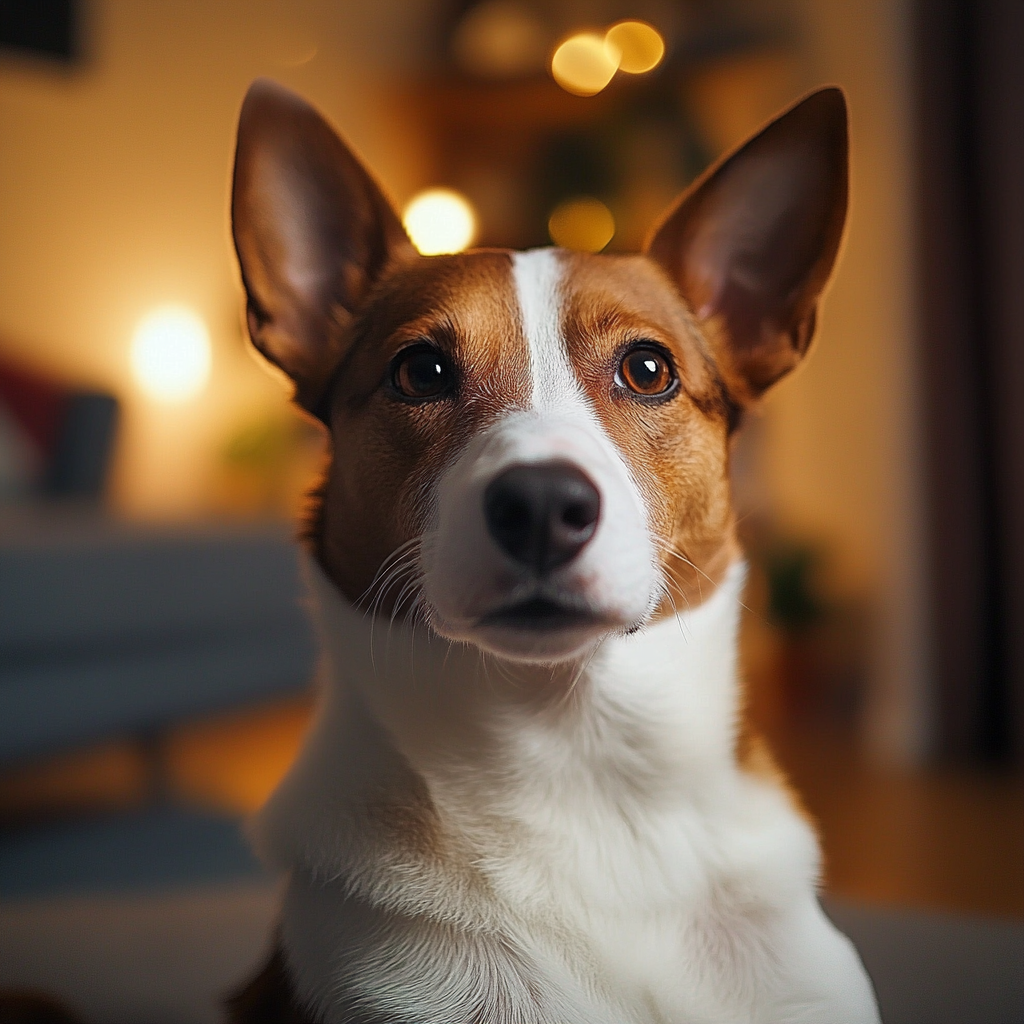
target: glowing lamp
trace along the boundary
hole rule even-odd
[[[208,331],[202,319],[194,311],[182,306],[168,305],[151,310],[139,323],[132,337],[130,355],[133,374],[142,392],[154,400],[170,403],[183,402],[199,394],[205,386],[209,377],[211,361],[211,349]]]
[[[665,52],[665,43],[659,32],[652,26],[642,21],[626,20],[612,25],[605,34],[605,43],[619,55],[618,62],[618,69],[631,74],[639,74],[652,70],[661,62]]]
[[[435,255],[461,252],[471,244],[476,232],[476,217],[472,206],[464,196],[454,190],[443,188],[433,188],[422,192],[412,198],[403,211],[403,225],[417,249],[422,255]]]
[[[588,252],[599,252],[610,242],[615,232],[615,222],[610,210],[599,200],[589,197],[581,197],[561,203],[551,214],[548,225],[550,237],[555,244],[564,248]]]
[[[605,37],[592,33],[579,33],[568,38],[555,49],[551,62],[551,72],[556,82],[565,90],[578,96],[592,96],[604,89],[612,79],[618,67],[619,53],[614,44],[606,42]]]

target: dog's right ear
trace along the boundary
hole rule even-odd
[[[846,101],[840,89],[829,87],[813,92],[771,122],[746,143],[714,165],[683,194],[651,236],[645,251],[667,271],[701,322],[713,328],[711,333],[720,369],[734,399],[742,405],[753,401],[804,358],[815,332],[817,304],[837,256],[845,222],[848,196],[848,150]]]
[[[268,80],[258,80],[250,87],[241,110],[233,178],[232,230],[246,292],[248,329],[254,346],[295,382],[295,400],[312,413],[323,416],[322,403],[329,382],[344,353],[347,326],[372,285],[390,262],[413,257],[416,253],[393,208],[363,166],[316,110],[296,95]]]

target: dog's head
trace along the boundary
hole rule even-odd
[[[318,113],[300,99],[270,82],[252,86],[242,109],[234,176],[233,230],[248,299],[248,325],[253,344],[294,382],[296,402],[328,426],[333,453],[312,530],[316,551],[326,571],[351,601],[391,614],[415,608],[437,633],[514,659],[555,662],[577,656],[609,633],[635,631],[651,618],[705,598],[737,555],[728,481],[729,440],[742,411],[804,356],[814,333],[816,306],[839,247],[847,203],[847,135],[844,96],[832,87],[809,95],[705,174],[668,212],[641,254],[593,256],[546,248],[522,254],[490,249],[430,258],[418,256],[380,188]]]

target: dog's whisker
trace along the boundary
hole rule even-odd
[[[400,571],[393,573],[386,586],[382,588],[376,596],[370,608],[371,616],[371,631],[375,624],[387,595],[389,591],[411,573],[415,571],[415,566],[403,566]],[[391,624],[395,617],[395,611],[391,616]]]
[[[357,604],[366,603],[364,617],[368,616],[370,620],[370,653],[372,670],[377,674],[375,633],[376,620],[389,591],[395,586],[408,574],[418,569],[420,547],[423,539],[418,536],[409,539],[396,547],[382,562],[370,583],[361,596]],[[390,625],[385,644],[385,653],[390,646]]]
[[[662,574],[659,587],[661,593],[671,604],[673,611],[673,616],[679,628],[681,637],[689,642],[690,638],[686,624],[680,616],[680,612],[673,595],[673,590],[685,602],[687,613],[691,610],[689,599],[687,594],[669,574]]]
[[[378,582],[375,586],[376,590],[374,607],[379,610],[379,603],[396,584],[401,579],[411,571],[416,571],[418,564],[414,553],[403,555],[401,559],[393,563],[385,574],[379,576]]]
[[[687,613],[692,610],[688,594],[670,572],[663,572],[660,577],[659,584],[660,593],[673,603],[674,608],[678,611],[677,607],[672,596],[673,591],[682,599],[686,606]]]
[[[688,640],[686,627],[683,621],[680,617],[680,613],[678,607],[672,594],[672,584],[668,582],[663,591],[673,609],[673,616],[679,629],[680,635],[684,640]],[[680,596],[687,601],[687,606],[689,607],[685,593],[680,592]]]
[[[405,577],[418,571],[418,566],[415,558],[407,558],[396,564],[382,580],[378,592],[375,604],[375,611],[379,609],[380,604],[391,590]]]
[[[400,588],[392,603],[392,618],[402,601],[409,583],[417,577],[416,566],[408,563],[403,563],[392,575],[389,581],[387,591],[392,592],[396,587]]]
[[[357,606],[362,604],[379,584],[382,577],[386,577],[396,563],[401,561],[411,551],[422,543],[422,538],[418,536],[410,539],[399,545],[382,561],[369,585],[355,602]]]
[[[715,586],[717,582],[704,570],[683,553],[669,543],[662,542],[661,547],[664,552],[677,558],[692,568],[701,576]]]
[[[416,573],[406,581],[395,600],[390,617],[392,625],[397,618],[401,616],[403,604],[408,600],[415,599],[422,585],[422,578]]]
[[[670,545],[662,541],[658,544],[664,552],[683,561],[701,575],[713,585],[718,586],[713,578],[686,556]],[[767,624],[767,619],[740,599],[739,604],[742,609],[755,616],[760,621]],[[700,585],[698,580],[699,594],[700,592]]]
[[[700,577],[703,576],[713,583],[714,583],[710,576],[690,559],[680,552],[671,546],[663,543],[660,549],[666,554],[681,561],[697,573],[698,598],[703,602],[702,586]]]
[[[705,579],[713,585],[717,587],[716,581],[695,563],[679,551],[668,545],[662,543],[661,547],[664,552],[682,561],[692,568]],[[752,614],[757,615],[756,612],[741,600],[740,606]],[[700,581],[698,577],[698,591],[700,599],[703,601],[703,596],[701,592]]]

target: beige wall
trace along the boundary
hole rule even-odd
[[[913,271],[911,207],[910,56],[906,25],[910,0],[868,0],[854,5],[836,0],[747,0],[747,6],[776,17],[783,13],[798,30],[797,46],[712,66],[695,81],[696,116],[705,136],[721,151],[740,142],[772,114],[809,89],[827,83],[841,84],[848,96],[851,119],[851,206],[844,246],[821,311],[819,333],[809,359],[767,396],[760,419],[749,424],[739,453],[742,512],[765,513],[785,534],[819,543],[827,554],[826,583],[833,597],[866,603],[871,618],[867,743],[881,759],[915,760],[927,749],[928,717],[923,695],[927,658],[923,621],[924,590],[917,381],[914,359]]]
[[[284,409],[283,389],[246,352],[239,329],[240,297],[228,233],[227,194],[235,116],[245,87],[258,74],[269,74],[311,97],[347,133],[399,200],[423,182],[415,125],[399,123],[386,95],[389,83],[413,69],[432,2],[425,0],[247,2],[243,0],[97,0],[93,5],[91,62],[70,76],[29,62],[0,61],[0,344],[30,359],[118,391],[125,399],[126,423],[116,475],[118,505],[131,514],[165,515],[201,513],[216,447],[231,425],[259,409]],[[768,399],[763,426],[765,491],[780,520],[792,530],[829,541],[835,554],[832,582],[837,592],[865,596],[878,608],[870,721],[873,746],[889,756],[911,756],[923,744],[920,520],[910,293],[908,79],[905,0],[791,0],[803,33],[802,64],[775,74],[778,95],[760,97],[768,109],[751,108],[755,121],[809,86],[832,80],[847,88],[852,109],[853,195],[849,233],[812,359]],[[129,379],[127,353],[131,331],[145,309],[169,301],[189,303],[205,316],[214,337],[212,384],[200,399],[171,410],[145,403]]]
[[[227,201],[235,119],[250,80],[264,73],[296,88],[322,107],[357,145],[399,199],[419,183],[417,153],[410,131],[384,109],[384,91],[391,76],[407,69],[415,54],[423,4],[386,0],[365,4],[332,3],[327,0],[174,2],[170,0],[103,0],[89,4],[90,62],[70,75],[39,62],[0,59],[0,343],[4,350],[83,381],[112,388],[124,397],[126,418],[116,471],[115,502],[131,514],[168,515],[201,512],[214,453],[230,426],[261,408],[283,406],[283,388],[249,357],[241,341],[237,279],[228,234]],[[214,357],[211,385],[202,396],[178,408],[152,406],[135,391],[128,370],[128,345],[134,325],[148,308],[167,302],[186,303],[202,314],[211,329]]]
[[[927,710],[922,699],[926,656],[922,621],[923,569],[917,379],[914,362],[914,322],[912,298],[910,56],[907,23],[909,4],[901,0],[865,0],[854,5],[833,0],[801,0],[795,9],[804,28],[804,86],[837,81],[847,90],[851,108],[852,194],[849,227],[838,270],[826,300],[816,349],[804,369],[779,386],[766,408],[765,471],[773,505],[782,521],[799,532],[831,541],[834,552],[833,583],[838,591],[866,596],[874,607],[873,669],[869,711],[869,741],[879,755],[904,759],[917,757],[927,742]]]

